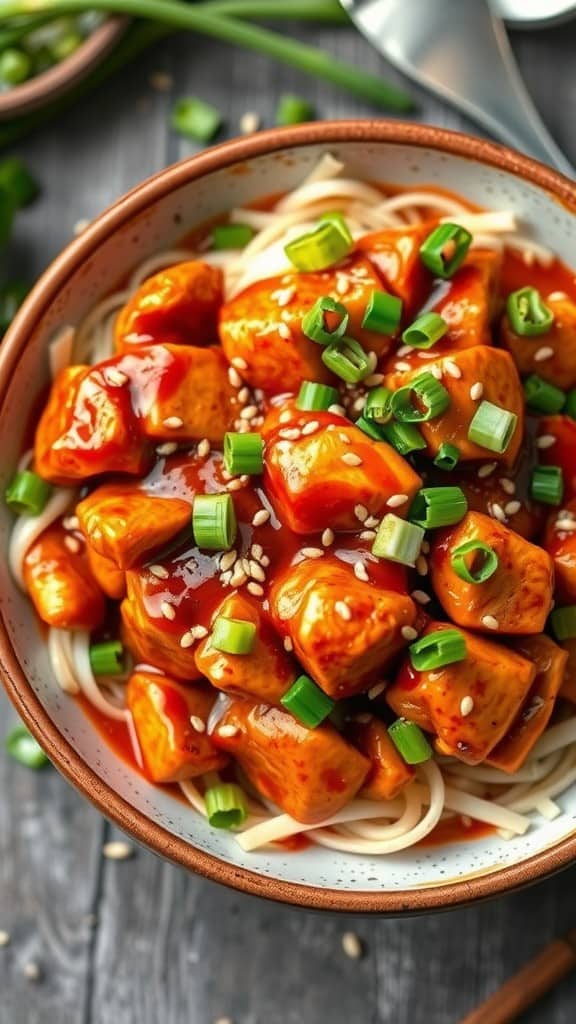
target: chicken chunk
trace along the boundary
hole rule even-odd
[[[85,547],[81,542],[74,538],[59,524],[54,524],[44,531],[28,550],[24,559],[23,572],[26,588],[40,618],[50,626],[60,629],[79,629],[92,630],[102,623],[105,613],[105,603],[103,595],[91,571]]]
[[[197,648],[195,658],[198,671],[218,689],[247,696],[272,704],[278,703],[298,675],[295,665],[282,648],[278,635],[266,620],[256,602],[239,593],[234,593],[226,597],[214,614],[228,619],[252,622],[257,626],[256,640],[250,654],[236,655],[222,652],[213,647],[209,635]]]
[[[438,533],[434,542],[430,560],[431,580],[436,594],[446,612],[458,625],[486,632],[497,630],[502,633],[519,634],[533,634],[542,632],[552,605],[554,577],[552,559],[543,549],[530,543],[498,521],[476,512],[469,512],[458,524]],[[451,556],[455,549],[472,540],[485,544],[495,552],[498,558],[498,567],[489,579],[480,583],[469,583],[459,577],[452,566]]]
[[[562,604],[576,604],[576,498],[567,503],[565,508],[551,514],[548,520],[543,542],[544,547],[553,560],[555,575],[555,594],[558,601]]]
[[[542,505],[533,501],[528,492],[530,471],[523,458],[512,470],[495,468],[488,476],[478,476],[478,467],[471,464],[458,473],[457,483],[466,496],[469,510],[499,518],[512,530],[529,541],[538,538],[545,520],[545,513]],[[449,483],[448,477],[444,476],[434,482],[441,484]]]
[[[521,709],[509,732],[492,751],[487,759],[487,763],[505,772],[514,773],[521,767],[548,724],[563,680],[568,654],[545,635],[536,635],[514,641],[514,649],[535,664],[537,673],[531,688]]]
[[[508,732],[527,696],[536,675],[534,663],[513,650],[461,630],[466,642],[466,659],[432,670],[418,671],[413,668],[409,657],[405,660],[396,679],[386,692],[386,699],[397,715],[406,717],[437,737],[436,744],[438,751],[472,765],[482,762]],[[434,622],[427,627],[426,634],[453,627],[449,624]]]
[[[270,592],[271,613],[278,630],[291,638],[296,656],[318,685],[331,697],[343,698],[368,689],[377,674],[387,667],[406,642],[402,635],[402,628],[413,625],[417,615],[416,605],[407,595],[384,590],[356,578],[350,568],[331,555],[319,561],[307,560],[289,568],[285,573],[276,578]]]
[[[414,770],[402,758],[390,738],[385,723],[375,718],[366,723],[355,722],[351,734],[354,745],[370,760],[371,768],[359,795],[365,799],[385,801],[392,800],[414,777]]]
[[[366,256],[377,270],[384,283],[386,288],[403,300],[405,316],[410,318],[424,302],[432,286],[432,277],[425,267],[420,257],[420,247],[434,228],[433,222],[397,228],[385,229],[368,234],[359,239],[356,244],[357,250]]]
[[[95,580],[105,595],[113,600],[122,600],[126,592],[125,572],[117,566],[115,562],[98,554],[91,544],[86,544],[86,550],[91,572]]]
[[[175,783],[223,768],[227,761],[226,755],[215,747],[207,733],[194,727],[194,719],[205,726],[214,700],[214,694],[198,686],[184,686],[169,677],[157,673],[137,671],[129,679],[126,695],[128,708],[131,712],[147,775],[154,783]]]
[[[117,352],[133,352],[138,345],[156,343],[203,345],[217,340],[217,323],[218,311],[223,299],[223,275],[220,269],[199,261],[188,261],[162,270],[142,283],[120,312],[115,325],[115,343]]]
[[[359,530],[359,521],[356,510],[363,505],[371,516],[383,514],[392,495],[406,495],[406,500],[399,512],[407,508],[421,485],[421,479],[406,461],[387,443],[374,441],[356,427],[329,413],[299,413],[290,422],[289,427],[283,424],[267,436],[264,481],[267,491],[274,501],[278,515],[297,534],[321,531],[328,526],[336,530]]]
[[[362,784],[369,770],[369,761],[328,723],[309,730],[282,708],[237,699],[228,706],[213,734],[214,743],[235,758],[257,790],[291,816],[304,823],[319,823],[333,816],[352,799]]]
[[[545,380],[564,390],[576,387],[576,304],[569,298],[553,298],[549,296],[544,299],[546,305],[554,314],[554,324],[547,333],[536,336],[520,336],[515,333],[506,313],[502,319],[501,338],[502,343],[511,354],[521,375],[535,373]],[[550,350],[545,356],[541,355],[543,349]]]

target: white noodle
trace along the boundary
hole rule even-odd
[[[335,178],[342,174],[345,168],[344,164],[330,153],[324,153],[315,166],[303,180],[302,185],[306,185],[315,182]]]
[[[285,213],[298,210],[316,203],[331,200],[358,200],[366,203],[378,205],[382,199],[382,192],[362,182],[352,179],[337,178],[332,180],[316,181],[304,185],[290,193],[276,204],[275,210],[280,213]]]
[[[56,488],[41,514],[37,516],[23,515],[19,516],[14,526],[10,537],[8,559],[11,572],[16,582],[22,590],[26,590],[23,574],[23,565],[26,554],[30,547],[47,528],[56,520],[62,516],[74,500],[75,493],[72,489]]]
[[[48,649],[52,669],[59,686],[64,692],[75,695],[81,692],[79,683],[75,674],[73,665],[72,642],[72,633],[68,630],[63,630],[51,627],[48,633]]]
[[[491,234],[512,233],[517,230],[517,222],[515,214],[508,210],[477,213],[459,213],[441,218],[442,223],[451,222],[463,227],[473,234],[480,232]]]

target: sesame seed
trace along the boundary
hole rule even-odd
[[[228,368],[228,378],[231,386],[238,389],[242,387],[243,383],[244,383],[242,378],[233,365]]]
[[[258,407],[254,405],[250,405],[245,407],[241,410],[239,415],[242,420],[250,420],[257,415],[258,411]]]
[[[386,503],[388,507],[395,508],[399,507],[405,504],[409,499],[407,494],[394,494],[388,499]]]
[[[252,581],[247,584],[247,591],[254,596],[258,597],[262,597],[264,594],[264,590],[260,583],[254,582]]]
[[[411,370],[411,365],[404,361],[399,361],[394,364],[394,369],[400,372],[405,372]]]
[[[205,722],[202,719],[195,715],[190,715],[190,722],[192,726],[195,731],[201,733],[205,732],[206,726]]]
[[[279,431],[279,436],[284,439],[290,441],[299,439],[301,435],[300,429],[296,428],[284,428]]]
[[[180,638],[179,643],[180,647],[184,649],[188,649],[194,644],[195,640],[194,636],[192,635],[191,631],[186,631]]]
[[[565,301],[568,297],[567,293],[560,291],[554,291],[548,294],[547,298],[552,301]]]
[[[354,513],[356,518],[362,523],[364,523],[368,516],[368,510],[365,506],[361,504],[357,504],[354,509]]]
[[[239,730],[237,726],[230,724],[228,725],[226,724],[219,727],[217,731],[219,736],[223,738],[230,738],[234,737],[238,734]]]
[[[350,288],[350,282],[349,278],[345,275],[341,274],[337,274],[336,287],[336,291],[340,296],[347,294]]]
[[[333,404],[329,406],[327,411],[335,415],[339,415],[345,417],[346,413],[344,407],[338,404]]]
[[[158,92],[168,92],[173,88],[174,81],[171,75],[162,71],[155,71],[150,74],[148,81],[151,87]]]
[[[455,379],[460,379],[462,376],[462,371],[453,360],[448,359],[444,361],[444,368],[449,375],[450,376]]]
[[[270,298],[277,303],[278,307],[285,307],[290,303],[296,294],[296,287],[292,285],[283,289],[279,289],[271,293]]]
[[[535,352],[533,357],[535,362],[541,362],[545,361],[549,359],[554,356],[554,351],[552,347],[548,346],[542,346]]]
[[[556,436],[549,434],[543,434],[536,439],[536,445],[538,448],[543,450],[551,447],[555,444],[557,439]]]
[[[158,564],[154,564],[149,566],[149,571],[152,575],[158,579],[164,580],[169,578],[169,573],[167,569],[163,566]]]
[[[109,367],[106,371],[105,376],[107,383],[113,386],[118,387],[124,386],[129,380],[128,376],[120,370],[114,367]]]
[[[321,537],[321,541],[324,547],[330,547],[334,542],[335,537],[334,533],[330,528],[326,528],[323,532]]]
[[[334,608],[336,613],[344,620],[349,621],[352,615],[351,610],[347,604],[343,600],[339,600],[335,602]]]
[[[373,373],[363,379],[363,385],[367,387],[372,387],[380,385],[384,379],[384,375],[380,373]]]
[[[177,442],[166,442],[156,447],[156,454],[163,456],[168,456],[172,454],[177,450],[178,446]]]
[[[371,529],[378,527],[379,521],[377,517],[373,516],[369,516],[365,521],[364,525],[368,528]]]
[[[178,429],[184,426],[184,422],[181,417],[175,416],[171,416],[163,420],[163,426],[168,429]]]
[[[288,422],[291,418],[292,414],[291,410],[287,409],[283,410],[279,416],[279,422],[284,423]]]
[[[240,133],[246,135],[251,134],[258,131],[261,122],[260,115],[253,111],[246,111],[241,117],[239,123]]]
[[[324,556],[324,552],[321,548],[311,547],[303,547],[300,552],[307,558],[316,559]]]
[[[502,489],[506,494],[511,495],[515,494],[516,489],[516,485],[514,481],[507,478],[502,478],[498,481]]]
[[[239,370],[244,370],[248,369],[248,365],[245,359],[241,357],[233,357],[230,361],[232,366]]]
[[[302,435],[309,435],[313,433],[320,428],[320,424],[318,421],[314,420],[305,424],[301,429]]]
[[[269,521],[270,517],[270,512],[265,509],[260,509],[254,514],[252,521],[252,525],[256,527],[263,525]]]
[[[4,930],[0,930],[0,947],[4,947],[9,945],[11,938],[10,933]]]
[[[175,619],[176,613],[174,608],[172,604],[167,601],[162,601],[160,608],[162,616],[171,621]]]
[[[422,605],[425,605],[431,602],[431,597],[422,590],[417,589],[411,592],[411,596],[413,600]]]
[[[567,517],[565,518],[559,518],[556,522],[555,527],[557,531],[566,532],[576,531],[576,520]]]
[[[428,573],[428,564],[425,557],[423,555],[419,555],[416,561],[416,570],[419,576],[426,576]]]
[[[367,541],[371,541],[375,539],[376,535],[376,530],[365,530],[360,533],[360,539]]]
[[[266,575],[264,570],[258,562],[254,560],[250,560],[249,565],[249,575],[254,579],[262,583],[266,581]]]
[[[24,964],[23,969],[23,973],[26,978],[31,981],[39,981],[42,974],[40,966],[35,962],[31,961]]]
[[[204,438],[198,443],[197,448],[197,455],[203,458],[207,457],[210,453],[210,443],[208,439]]]
[[[499,622],[497,618],[493,616],[488,614],[483,616],[481,620],[482,624],[488,629],[495,630],[499,629]]]
[[[472,711],[474,707],[474,701],[471,696],[467,695],[461,700],[460,707],[460,712],[463,718],[464,717],[468,716]]]
[[[231,492],[239,490],[243,487],[242,479],[236,479],[232,479],[226,486],[226,490]]]
[[[237,551],[233,549],[226,552],[221,556],[219,563],[219,568],[222,573],[232,568],[236,560],[237,556]]]
[[[192,627],[189,631],[194,638],[195,639],[203,639],[208,635],[209,629],[199,624]]]
[[[479,468],[476,475],[480,478],[485,478],[491,475],[496,468],[497,462],[492,462],[490,463],[486,463]]]
[[[285,340],[292,340],[292,333],[289,326],[284,322],[280,322],[277,327],[277,331],[280,337]]]
[[[371,687],[368,691],[367,695],[369,700],[373,700],[377,698],[386,688],[386,682],[380,682]]]
[[[361,959],[363,955],[363,946],[358,936],[352,932],[345,932],[342,936],[342,948],[346,956],[352,959]]]
[[[247,580],[247,576],[242,567],[241,560],[236,560],[230,581],[230,585],[235,588],[238,587],[243,586]]]
[[[522,506],[521,502],[517,500],[509,501],[505,506],[505,510],[506,514],[510,516],[514,515],[519,512]]]
[[[396,353],[397,356],[402,357],[407,355],[414,354],[414,351],[412,347],[408,345],[401,345],[398,349]]]
[[[470,397],[473,401],[477,401],[482,397],[484,388],[482,383],[478,381],[474,383],[470,389]]]
[[[262,557],[263,553],[263,549],[260,544],[254,543],[251,547],[251,554],[253,558],[259,561]]]
[[[429,541],[425,540],[423,540],[421,544],[421,552],[424,554],[428,554],[430,550],[430,545]]]
[[[81,218],[76,221],[73,227],[73,233],[75,237],[81,234],[86,230],[90,223],[89,219]]]
[[[362,561],[358,560],[354,565],[354,573],[357,579],[364,582],[369,582],[369,577],[365,566]]]
[[[232,577],[232,571],[223,571],[219,577],[220,582],[225,586],[229,585]]]
[[[500,522],[504,523],[506,520],[506,514],[504,510],[500,504],[496,503],[492,503],[491,505],[488,505],[488,510],[491,516],[496,519]]]
[[[338,432],[338,436],[341,442],[348,445],[351,443],[349,436],[343,432]]]
[[[403,638],[409,641],[418,638],[418,631],[410,626],[403,626],[401,630],[401,634]]]
[[[80,526],[79,518],[75,515],[71,515],[63,518],[62,524],[66,530],[78,530]]]
[[[79,539],[75,537],[71,536],[65,536],[64,539],[64,544],[68,550],[72,553],[77,554],[81,548],[81,544]]]
[[[349,466],[354,467],[361,465],[363,460],[356,453],[352,452],[345,452],[341,457],[342,461]]]
[[[366,396],[362,396],[355,399],[353,403],[352,408],[354,412],[361,413],[365,407],[366,401]]]
[[[243,557],[240,560],[241,567],[246,576],[250,576],[250,562],[248,558]]]
[[[293,614],[293,605],[290,599],[280,597],[277,606],[277,616],[283,621],[291,618]]]
[[[293,642],[290,636],[285,636],[283,640],[283,644],[285,651],[289,653],[293,651]]]
[[[434,365],[429,368],[429,371],[436,380],[441,380],[443,376],[443,372],[441,367],[437,365]]]
[[[128,842],[117,840],[108,842],[103,845],[102,852],[105,858],[119,861],[126,860],[132,857],[134,853],[134,849]]]

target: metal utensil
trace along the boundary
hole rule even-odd
[[[358,28],[386,58],[408,76],[450,102],[486,128],[489,132],[518,149],[556,167],[572,178],[575,174],[574,170],[547,130],[533,104],[520,76],[503,24],[492,12],[486,0],[350,0],[340,1]]]
[[[495,13],[513,27],[532,28],[537,28],[554,25],[568,20],[576,15],[576,0],[489,0]]]

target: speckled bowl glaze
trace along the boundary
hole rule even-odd
[[[162,172],[128,194],[96,220],[52,265],[31,293],[4,342],[0,358],[0,412],[1,490],[14,469],[34,403],[48,381],[47,342],[64,323],[77,322],[129,269],[158,250],[170,246],[196,224],[263,195],[294,188],[327,149],[343,160],[355,176],[413,187],[432,185],[452,189],[478,204],[493,208],[512,208],[533,227],[537,239],[556,250],[565,261],[573,263],[576,246],[576,187],[557,173],[499,146],[432,127],[369,121],[314,124],[264,133],[219,146]],[[214,831],[179,800],[146,782],[110,751],[75,702],[57,689],[32,608],[10,579],[5,558],[0,568],[0,670],[4,684],[19,713],[63,774],[108,816],[145,845],[174,862],[243,891],[310,908],[394,914],[447,908],[527,884],[568,864],[576,854],[576,786],[559,799],[564,813],[552,823],[538,818],[526,837],[506,842],[496,836],[469,842],[418,848],[383,859],[346,855],[312,847],[294,854],[283,851],[244,855],[230,835]],[[2,503],[0,510],[1,539],[5,551],[12,522]]]

